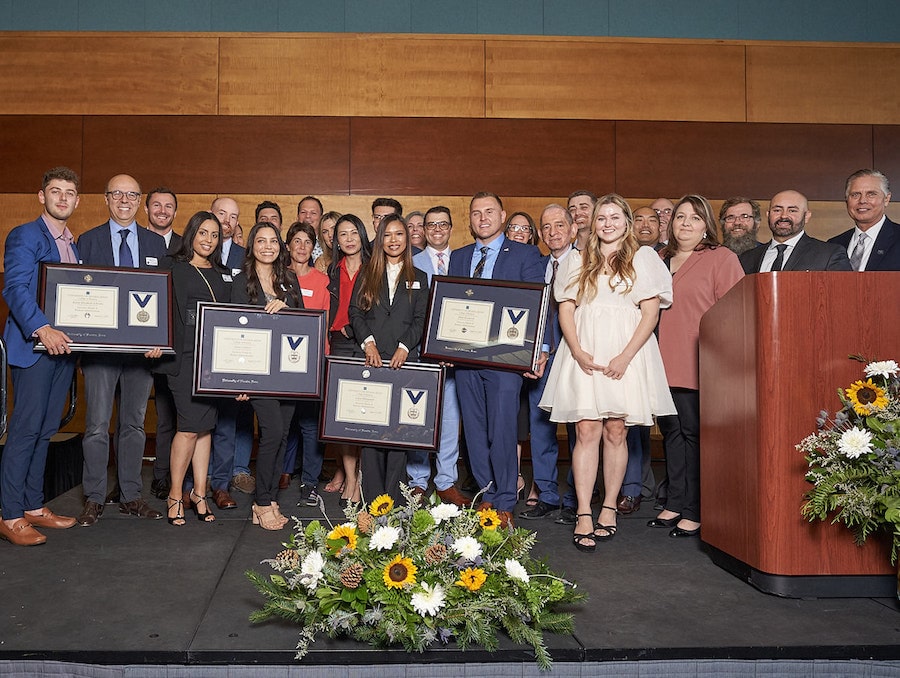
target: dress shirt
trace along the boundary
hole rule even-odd
[[[439,263],[437,255],[438,251],[430,246],[426,246],[425,251],[428,255],[432,264],[432,270],[436,275],[438,272]],[[448,247],[440,251],[443,255],[443,264],[446,272],[449,268],[449,264],[451,249]],[[480,252],[478,252],[478,258],[480,258]]]
[[[42,218],[43,223],[46,225],[54,240],[60,256],[61,263],[72,264],[78,263],[73,251],[72,246],[74,242],[74,237],[68,227],[64,226],[62,230],[57,229],[56,225]]]
[[[122,238],[119,231],[128,230],[128,235],[125,239],[131,251],[134,266],[138,266],[140,261],[137,231],[137,225],[134,221],[125,228],[113,221],[109,220],[111,241],[114,264],[116,267],[120,266],[119,254]]]
[[[784,242],[780,243],[773,238],[769,244],[767,250],[763,256],[759,272],[771,272],[772,266],[779,251],[775,248],[780,244],[788,245],[783,256],[782,269],[784,271],[795,247],[804,234],[804,230]]]
[[[389,303],[393,305],[393,302],[402,265],[401,263],[394,264],[390,263],[386,263],[386,271],[389,299]],[[370,335],[365,338],[361,344],[362,349],[365,351],[365,345],[370,342],[375,342],[374,336]],[[409,348],[399,341],[398,346],[409,352]]]
[[[221,262],[223,265],[227,265],[228,258],[233,240],[231,237],[222,241]]]
[[[553,270],[552,262],[557,261],[561,265],[566,258],[574,249],[571,245],[557,258],[554,258],[552,254],[550,254],[545,273],[545,281],[548,285],[551,281]],[[553,296],[551,290],[551,298]]]
[[[864,271],[874,247],[874,243],[878,237],[887,217],[883,216],[879,222],[872,226],[864,232],[866,237],[864,245],[864,252],[860,264],[859,270]],[[856,226],[847,249],[849,257],[854,250],[861,234],[864,233]]]
[[[491,279],[495,262],[501,248],[505,242],[505,238],[502,234],[489,243],[484,243],[478,240],[475,241],[475,251],[470,266],[470,276],[474,277],[475,270],[482,256],[481,247],[488,247],[487,255],[484,267],[482,271],[481,279]]]

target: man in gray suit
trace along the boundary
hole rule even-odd
[[[773,237],[768,247],[756,247],[740,255],[740,261],[745,273],[780,271],[797,271],[852,270],[846,250],[838,245],[821,241],[808,236],[804,230],[811,216],[806,197],[795,190],[785,190],[772,197],[767,214],[768,223]]]

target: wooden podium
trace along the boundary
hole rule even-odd
[[[799,514],[805,492],[812,487],[805,479],[806,461],[795,445],[815,430],[817,412],[826,408],[832,415],[840,406],[836,391],[863,377],[863,364],[847,357],[857,353],[871,360],[900,359],[900,272],[799,272],[760,273],[745,277],[702,318],[700,340],[702,538],[711,548],[712,560],[766,592],[793,597],[895,597],[896,591],[895,571],[889,562],[890,540],[878,535],[859,548],[844,524],[810,523]]]

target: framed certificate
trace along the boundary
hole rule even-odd
[[[428,310],[421,349],[422,357],[450,363],[524,372],[535,370],[538,361],[543,338],[550,292],[548,286],[535,283],[434,276],[432,280]]]
[[[73,341],[71,349],[88,352],[144,353],[154,348],[161,348],[164,354],[173,354],[173,333],[171,319],[171,273],[167,271],[138,269],[77,266],[68,264],[43,264],[40,273],[40,306],[54,328],[64,331]],[[38,341],[34,350],[47,350]]]
[[[273,314],[266,313],[262,307],[202,302],[198,306],[196,331],[193,391],[195,395],[237,395],[243,393],[253,396],[283,398],[320,398],[325,348],[325,312],[320,310],[286,309]]]
[[[323,403],[320,422],[320,439],[330,441],[390,448],[412,448],[435,451],[439,444],[444,372],[442,366],[431,364],[409,363],[396,370],[387,367],[375,368],[367,367],[363,358],[340,358],[328,356],[327,363]]]

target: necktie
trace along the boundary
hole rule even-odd
[[[552,269],[551,277],[549,285],[550,291],[550,307],[551,305],[550,315],[553,319],[553,324],[551,330],[551,341],[550,352],[554,354],[559,342],[557,335],[557,331],[558,321],[555,320],[558,313],[558,304],[555,298],[554,290],[559,263],[559,261],[554,259],[551,263]]]
[[[437,273],[439,275],[446,275],[447,271],[446,266],[444,260],[444,252],[437,252],[436,256],[438,260]]]
[[[480,248],[481,254],[481,258],[477,263],[475,269],[473,273],[473,278],[481,278],[486,264],[488,249],[487,245]]]
[[[121,229],[119,232],[121,239],[119,250],[119,267],[134,267],[134,262],[132,252],[127,242],[127,237],[129,232],[128,229]]]
[[[552,268],[551,280],[549,284],[551,292],[551,299],[554,299],[553,290],[555,283],[559,264],[559,260],[553,260],[551,264]]]
[[[775,247],[778,251],[775,259],[770,270],[773,272],[781,271],[783,266],[784,258],[784,254],[787,248],[787,244],[780,244]]]
[[[867,237],[865,233],[860,233],[860,234],[855,247],[851,254],[850,259],[853,270],[858,271],[862,270],[861,267],[862,261],[865,251]]]

